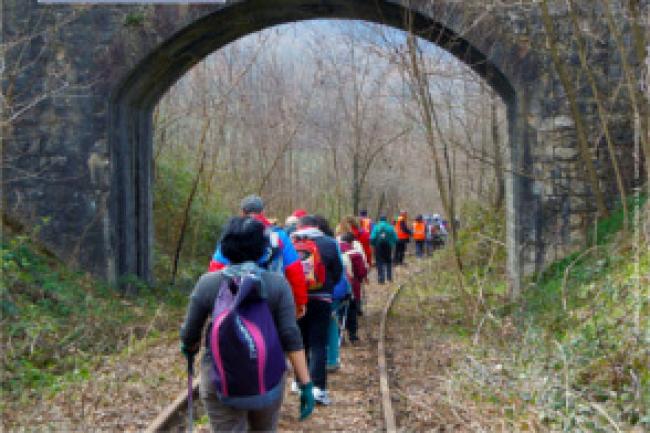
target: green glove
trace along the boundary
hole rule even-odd
[[[313,384],[311,381],[306,384],[299,385],[300,389],[300,421],[304,420],[310,416],[314,409],[315,403],[313,392]]]

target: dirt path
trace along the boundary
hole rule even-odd
[[[328,375],[328,384],[332,405],[326,407],[318,405],[312,417],[304,422],[297,421],[298,400],[295,395],[287,394],[283,408],[280,429],[284,431],[306,430],[311,431],[376,431],[384,428],[381,406],[377,360],[377,342],[381,312],[390,291],[396,285],[377,285],[374,271],[370,275],[371,281],[366,290],[367,298],[366,310],[359,320],[359,331],[360,341],[354,346],[347,344],[341,348],[342,367],[338,372]],[[405,273],[398,270],[396,282]]]
[[[3,426],[6,431],[74,431],[131,432],[142,431],[151,420],[185,388],[185,365],[178,349],[177,335],[171,335],[151,344],[108,359],[89,374],[92,378],[68,385],[55,394],[28,402],[13,402],[3,409]],[[359,318],[359,342],[355,345],[346,344],[341,351],[341,370],[328,376],[328,387],[333,404],[329,406],[317,406],[313,415],[305,422],[298,422],[298,396],[290,393],[287,387],[280,423],[280,431],[375,431],[383,429],[377,365],[377,342],[381,312],[390,291],[410,273],[408,268],[396,269],[395,282],[391,285],[377,285],[374,269],[371,275],[371,282],[366,289],[367,299],[364,315]],[[207,426],[197,426],[196,431],[209,433]]]

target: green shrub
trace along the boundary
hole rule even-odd
[[[177,157],[161,156],[158,161],[156,179],[154,185],[154,222],[155,228],[154,273],[156,280],[165,283],[170,277],[176,248],[183,220],[186,206],[196,174],[194,160],[178,155]],[[205,271],[220,236],[222,228],[230,213],[223,205],[220,194],[215,191],[209,191],[206,185],[200,184],[189,212],[189,220],[181,253],[177,285],[187,286]]]
[[[137,297],[125,296],[117,290],[86,275],[68,270],[64,265],[37,252],[29,237],[5,235],[0,246],[3,276],[0,292],[2,339],[2,394],[12,398],[60,386],[61,379],[81,366],[92,363],[101,356],[121,351],[131,341],[154,335],[152,331],[175,330],[185,304],[185,296],[175,291],[169,291],[141,286]],[[78,373],[71,377],[83,378]]]

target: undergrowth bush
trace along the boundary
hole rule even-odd
[[[400,299],[401,305],[412,301],[422,312],[423,328],[454,336],[472,362],[458,362],[451,371],[455,401],[476,401],[500,408],[512,432],[533,428],[554,431],[643,431],[650,429],[650,254],[647,233],[641,233],[639,244],[632,234],[622,235],[621,211],[614,211],[610,218],[598,222],[595,232],[589,237],[597,243],[549,266],[543,274],[533,278],[520,299],[513,304],[505,295],[505,253],[498,241],[503,239],[504,219],[477,205],[469,205],[463,213],[463,226],[459,236],[459,247],[463,253],[465,290],[460,291],[448,249],[442,252],[430,263],[431,271],[424,276],[424,283],[413,284]],[[644,197],[631,203],[630,209],[639,208],[646,201]]]
[[[156,280],[163,283],[169,280],[186,204],[196,175],[196,163],[191,154],[184,155],[162,156],[158,159],[154,187],[154,222],[155,228],[154,273]],[[230,213],[225,207],[218,192],[210,189],[206,184],[200,183],[190,209],[189,218],[182,250],[176,286],[186,287],[192,285],[200,274],[205,271],[220,235],[222,228]]]
[[[2,282],[0,286],[0,298],[2,338],[2,382],[3,398],[29,398],[35,393],[55,391],[68,379],[88,377],[94,363],[100,360],[102,356],[118,352],[133,342],[145,337],[154,338],[175,327],[181,318],[185,295],[174,291],[158,290],[141,284],[137,296],[124,296],[117,290],[86,275],[71,271],[54,259],[40,254],[27,235],[10,235],[5,231],[0,248],[2,260]]]

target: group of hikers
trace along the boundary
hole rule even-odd
[[[422,257],[445,243],[446,223],[438,215],[426,216],[419,215],[409,224],[407,212],[402,212],[391,222],[382,215],[375,224],[363,210],[358,217],[345,217],[333,230],[326,218],[298,209],[289,216],[282,227],[264,215],[264,202],[259,196],[251,195],[241,201],[241,215],[229,219],[205,275],[200,277],[191,294],[185,320],[181,329],[181,351],[186,358],[191,373],[195,354],[200,350],[202,332],[206,321],[210,321],[204,338],[206,350],[200,364],[200,394],[213,431],[274,431],[277,427],[286,379],[287,359],[293,370],[292,392],[300,394],[300,420],[308,418],[317,403],[328,406],[331,402],[327,389],[327,376],[340,368],[339,351],[345,332],[351,345],[358,341],[358,316],[363,314],[363,287],[368,281],[369,270],[376,262],[378,283],[392,280],[392,265],[404,265],[404,253],[410,240],[415,240],[415,256]]]

